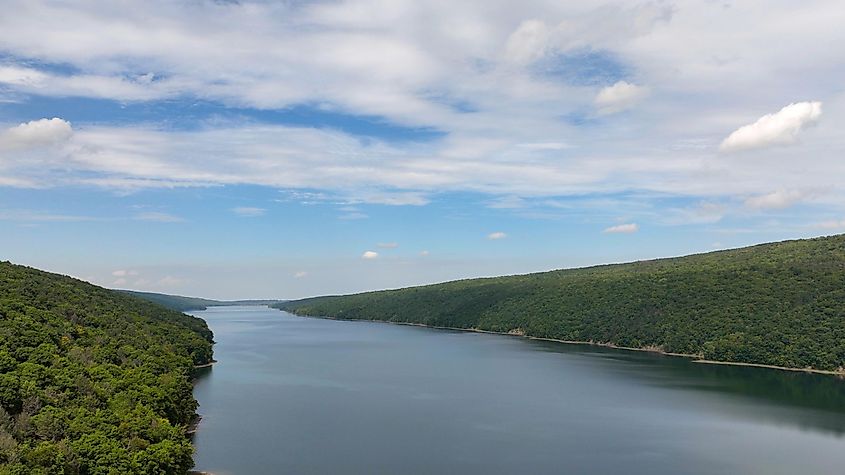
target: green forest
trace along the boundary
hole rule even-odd
[[[210,306],[221,306],[227,303],[215,300],[193,297],[189,297],[156,293],[125,290],[116,290],[120,292],[138,298],[152,302],[170,309],[182,312],[201,310],[205,310]]]
[[[122,293],[98,287],[78,280],[0,261],[0,474],[185,474],[192,466],[193,448],[186,430],[196,416],[197,404],[192,394],[193,367],[212,361],[213,336],[204,321]]]
[[[544,338],[597,343],[695,355],[704,359],[834,371],[845,371],[845,234],[831,237],[780,242],[690,256],[494,278],[473,279],[395,290],[306,299],[278,304],[274,306],[301,315],[360,320],[376,320],[514,333]]]
[[[227,301],[165,294],[149,292],[145,292],[126,290],[116,290],[119,292],[149,301],[173,310],[183,312],[201,310],[205,310],[209,307],[216,306],[245,306],[272,305],[281,302],[280,300],[229,300]]]

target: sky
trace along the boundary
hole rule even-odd
[[[432,1],[378,0],[320,1],[86,1],[0,0],[0,36],[0,259],[83,278],[98,285],[215,298],[295,298],[688,254],[764,242],[845,233],[845,10],[840,0],[656,1]]]

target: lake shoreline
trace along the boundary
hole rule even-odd
[[[583,345],[622,350],[643,352],[666,356],[690,359],[694,363],[709,364],[729,366],[748,367],[833,376],[845,379],[845,371],[822,370],[811,368],[800,368],[754,363],[708,360],[703,358],[702,355],[670,352],[664,351],[656,347],[644,347],[640,348],[621,346],[610,343],[605,343],[590,341],[584,341],[566,340],[533,336],[520,332],[513,331],[509,332],[500,332],[475,328],[465,328],[431,325],[409,322],[399,322],[384,320],[351,319],[323,316],[300,315],[292,312],[287,313],[300,317],[355,322],[373,322],[436,329],[489,334],[524,338],[531,340],[544,341],[574,345]],[[275,310],[288,311],[279,308]]]
[[[203,419],[203,415],[198,413],[195,416],[185,428],[185,432],[191,440],[192,447],[194,444],[193,438],[199,430],[200,425]],[[207,363],[193,366],[193,370],[210,368],[219,361],[213,359]],[[210,472],[190,470],[187,475],[215,475]],[[191,379],[192,385],[196,385],[197,379],[195,374]]]
[[[845,460],[840,444],[845,430],[844,387],[840,379],[792,373],[723,368],[689,364],[699,358],[675,359],[595,348],[558,346],[557,342],[532,342],[444,329],[413,329],[414,323],[401,326],[343,323],[344,319],[304,318],[266,308],[239,308],[202,315],[219,340],[215,357],[222,363],[201,371],[194,393],[204,417],[193,440],[196,475],[232,473],[332,473],[380,471],[413,475],[450,472],[478,475],[501,473],[607,472],[680,473],[690,466],[704,467],[704,471],[739,473],[787,467],[784,473],[833,473]],[[640,456],[653,448],[666,456]],[[466,457],[466,453],[487,453],[489,457]],[[461,329],[475,333],[495,333],[487,330]],[[434,461],[429,453],[444,454]]]
[[[212,360],[207,363],[193,366],[194,369],[199,369],[211,367],[219,361],[215,360]]]

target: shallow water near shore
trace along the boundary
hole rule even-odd
[[[836,377],[753,368],[697,364],[687,359],[646,353],[540,341],[515,337],[384,324],[303,318],[265,307],[215,307],[193,314],[205,319],[215,333],[217,365],[203,369],[194,389],[203,418],[195,438],[196,469],[220,475],[293,473],[300,474],[571,473],[686,474],[839,474],[845,466],[845,381]]]

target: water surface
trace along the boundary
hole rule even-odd
[[[217,364],[200,375],[195,390],[203,420],[196,438],[196,468],[216,474],[521,474],[525,473],[656,474],[842,474],[845,467],[845,381],[833,377],[750,368],[696,364],[688,360],[645,353],[528,340],[515,337],[429,329],[372,322],[349,322],[297,317],[265,307],[218,307],[193,314],[205,319],[215,334]]]

